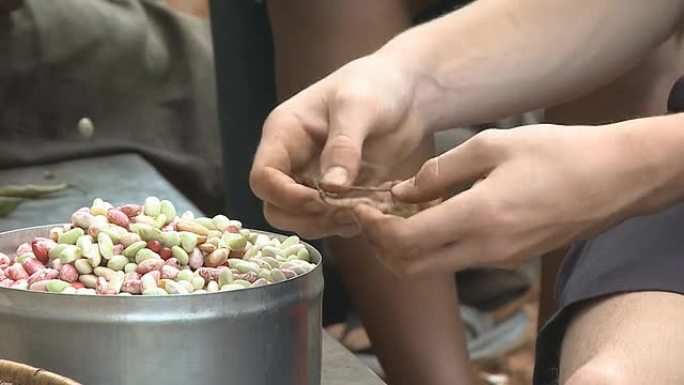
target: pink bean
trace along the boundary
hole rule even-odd
[[[132,294],[141,294],[141,280],[139,279],[125,279],[121,288],[121,291],[124,292]]]
[[[131,218],[136,216],[142,213],[143,207],[143,206],[135,204],[127,204],[119,207],[118,210],[125,214],[127,217]]]
[[[31,244],[32,250],[37,259],[44,264],[48,262],[48,253],[50,249],[51,249],[58,244],[51,239],[47,238],[35,238]]]
[[[11,279],[7,278],[5,279],[0,281],[0,287],[9,287],[15,282]]]
[[[78,279],[79,274],[75,267],[70,264],[66,264],[61,267],[61,268],[59,272],[59,278],[64,281],[71,283],[76,282]]]
[[[141,262],[137,267],[136,272],[142,275],[155,270],[160,270],[163,265],[164,267],[165,261],[158,259],[148,259]]]
[[[20,256],[33,251],[32,250],[31,245],[28,243],[21,243],[16,250],[16,255],[19,256]]]
[[[160,271],[162,280],[163,279],[171,279],[175,280],[180,270],[178,268],[171,266],[167,265],[163,265]]]
[[[33,258],[27,258],[22,262],[22,266],[26,271],[29,275],[31,275],[40,270],[42,270],[46,268],[41,261],[38,260]]]
[[[31,275],[28,279],[28,284],[31,285],[36,282],[47,280],[56,279],[59,275],[59,271],[47,268],[42,270],[38,271]]]
[[[5,271],[6,276],[15,281],[22,279],[27,279],[29,276],[28,272],[23,268],[21,264],[15,263],[15,264],[8,267]]]
[[[234,274],[234,279],[241,279],[249,282],[252,283],[256,282],[259,278],[257,274],[253,272],[246,272],[248,273],[240,274]]]
[[[180,263],[178,259],[174,257],[175,258],[170,258],[166,260],[165,265],[173,267],[177,269],[180,269]]]
[[[204,257],[202,253],[198,248],[194,248],[190,254],[189,253],[189,258],[188,265],[193,269],[198,269],[202,267],[204,263]]]
[[[30,284],[29,289],[31,291],[47,291],[46,285],[48,281],[46,280],[42,280],[44,281],[33,282],[35,283]]]
[[[171,249],[167,247],[164,247],[160,249],[159,254],[162,259],[167,260],[170,258],[171,258],[172,253]]]
[[[110,222],[115,224],[124,228],[128,228],[130,221],[129,217],[122,211],[118,209],[113,208],[108,210],[107,214],[107,218]]]
[[[117,244],[113,246],[113,255],[121,255],[123,254],[124,246],[121,244]]]

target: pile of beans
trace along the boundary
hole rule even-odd
[[[238,290],[283,281],[309,272],[315,267],[305,246],[295,235],[283,241],[242,228],[242,223],[222,215],[195,218],[191,211],[177,216],[175,207],[170,201],[148,196],[143,205],[127,204],[116,207],[100,199],[95,199],[91,207],[84,207],[73,213],[69,224],[51,229],[47,235],[19,245],[13,258],[0,253],[0,286],[25,290],[72,294],[139,295],[196,294],[201,293]]]

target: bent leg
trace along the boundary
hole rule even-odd
[[[610,385],[647,384],[672,385],[684,383],[684,366],[680,360],[684,355],[684,328],[681,323],[684,318],[684,295],[664,292],[636,292],[627,294],[620,294],[585,305],[572,319],[566,332],[561,351],[560,384],[575,385]]]

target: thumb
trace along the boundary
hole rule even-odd
[[[469,140],[461,145],[443,154],[426,161],[415,176],[394,186],[391,191],[393,196],[397,199],[405,202],[416,203],[431,201],[443,197],[446,190],[453,186],[462,185],[485,177],[496,165],[497,156],[484,146],[473,145]]]
[[[364,103],[355,102],[351,100],[344,103],[337,103],[330,107],[329,118],[329,130],[326,142],[321,154],[320,163],[323,185],[328,188],[338,186],[345,186],[351,184],[358,177],[362,155],[363,144],[368,134],[377,123],[375,112]]]

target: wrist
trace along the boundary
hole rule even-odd
[[[639,119],[617,123],[609,127],[617,131],[615,151],[619,152],[619,158],[623,163],[626,183],[625,191],[617,192],[623,194],[633,194],[633,202],[630,206],[625,208],[629,216],[649,214],[663,209],[684,199],[684,114],[680,114]]]

